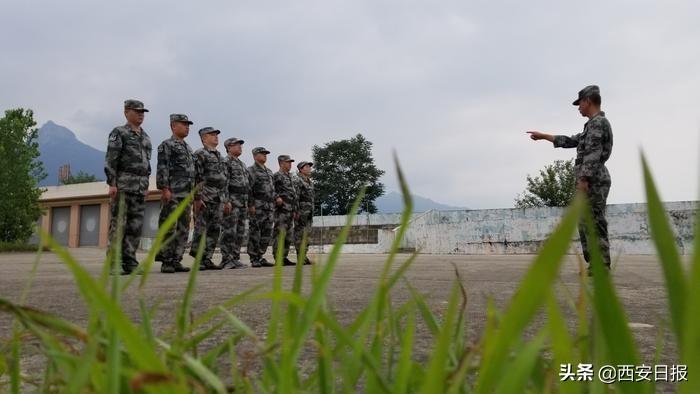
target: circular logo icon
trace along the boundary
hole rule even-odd
[[[97,222],[95,218],[89,218],[87,221],[85,226],[87,231],[89,232],[93,232],[95,231]]]

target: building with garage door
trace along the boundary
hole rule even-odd
[[[97,182],[57,186],[48,186],[38,201],[44,212],[38,224],[43,230],[49,232],[55,240],[65,247],[107,247],[109,223],[111,214],[109,202],[108,187],[105,182]],[[154,238],[158,229],[158,219],[160,208],[160,191],[155,188],[155,177],[150,177],[149,182],[149,187],[144,216],[144,224],[142,236],[142,247],[147,248],[151,245],[144,245]]]

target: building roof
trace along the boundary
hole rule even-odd
[[[94,182],[56,186],[50,186],[44,187],[45,190],[39,199],[40,202],[59,200],[77,199],[94,198],[107,197],[109,190],[108,185],[103,181],[98,182]],[[149,192],[157,191],[155,177],[153,176],[149,178]]]

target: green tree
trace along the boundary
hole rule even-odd
[[[361,205],[361,212],[375,213],[377,209],[374,201],[384,193],[384,186],[378,179],[385,173],[375,165],[371,150],[373,144],[360,134],[350,139],[329,142],[322,147],[315,145],[312,150],[313,154],[314,172],[312,177],[316,193],[316,212],[331,215],[343,215],[347,214],[363,185],[367,187],[365,197]]]
[[[76,175],[70,175],[61,181],[61,184],[65,185],[85,183],[96,182],[101,181],[95,175],[89,174],[83,171],[79,171]]]
[[[0,242],[25,242],[31,235],[38,219],[41,215],[41,210],[37,202],[42,192],[37,183],[46,177],[41,161],[37,160],[39,156],[38,139],[38,130],[34,127],[36,123],[33,118],[33,111],[24,109],[14,109],[5,111],[5,116],[0,119],[0,185]]]
[[[548,206],[553,207],[561,207],[568,206],[575,193],[574,159],[566,161],[564,160],[557,160],[553,164],[545,166],[540,172],[538,176],[534,178],[529,175],[527,177],[527,185],[526,189],[522,195],[519,194],[515,200],[515,204],[516,208],[540,207]]]

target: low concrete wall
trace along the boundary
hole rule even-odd
[[[527,209],[504,209],[461,211],[431,211],[411,222],[401,247],[432,254],[524,254],[537,253],[543,242],[551,233],[559,222],[564,212],[563,208],[531,208]],[[648,229],[646,204],[619,204],[608,206],[607,215],[612,254],[654,254],[655,250]],[[676,236],[676,243],[683,255],[691,253],[697,202],[671,202],[664,205],[671,220]],[[580,251],[579,242],[572,242],[572,251]]]
[[[432,211],[412,215],[410,223],[400,247],[405,251],[417,250],[427,254],[535,254],[555,228],[564,213],[564,208],[544,208]],[[608,206],[607,213],[612,255],[648,255],[656,253],[648,229],[647,204],[617,204]],[[368,231],[377,232],[376,243],[356,243],[343,245],[343,253],[388,253],[398,230],[401,214],[374,214],[356,216],[353,222],[354,231],[361,233]],[[697,201],[667,202],[665,207],[676,235],[676,244],[682,254],[692,254],[692,249]],[[311,253],[329,253],[334,239],[329,235],[337,233],[338,228],[345,224],[346,216],[316,216],[313,223],[314,233],[324,231],[323,243],[315,242],[310,246]],[[577,233],[571,243],[571,253],[581,252]],[[141,247],[148,250],[152,240],[143,237]]]
[[[397,213],[381,214],[362,214],[354,216],[353,226],[373,226],[396,225],[400,223],[402,214]],[[343,226],[346,224],[347,216],[343,215],[335,215],[333,216],[314,216],[313,221],[313,227],[332,227]],[[411,216],[412,220],[423,215],[420,213],[416,213]]]

